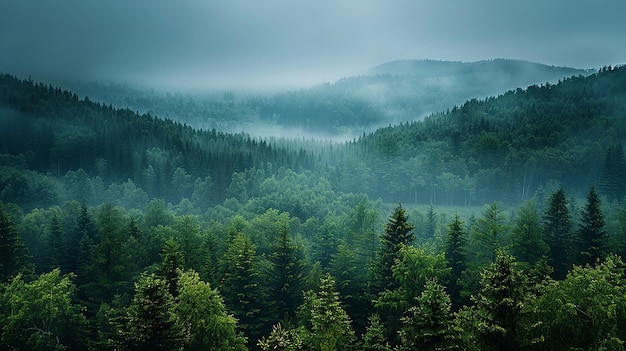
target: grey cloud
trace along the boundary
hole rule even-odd
[[[381,0],[311,1],[276,0],[182,1],[160,0],[106,1],[31,0],[27,1],[5,1],[0,4],[0,72],[72,78],[141,81],[153,84],[185,86],[222,85],[307,84],[338,78],[390,60],[420,58],[469,61],[500,57],[525,59],[549,64],[591,67],[625,62],[626,49],[621,43],[626,33],[626,22],[621,18],[626,9],[624,0],[604,0],[593,2],[580,0],[507,2],[492,0],[385,1]]]

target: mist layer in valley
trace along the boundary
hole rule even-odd
[[[358,75],[323,84],[292,90],[258,89],[222,90],[214,88],[169,91],[125,83],[105,83],[78,81],[70,81],[61,83],[82,96],[121,108],[125,108],[181,122],[199,129],[249,134],[256,137],[267,137],[310,138],[339,141],[351,140],[378,128],[410,121],[420,120],[431,113],[445,111],[474,98],[480,99],[501,94],[511,89],[522,88],[535,84],[555,83],[564,78],[574,75],[589,75],[590,70],[551,66],[516,60],[497,59],[470,63],[427,60],[410,60],[389,62],[372,68]]]

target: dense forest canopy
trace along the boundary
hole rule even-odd
[[[626,314],[626,228],[624,139],[626,135],[626,67],[605,67],[596,73],[510,91],[484,100],[473,99],[417,121],[382,128],[344,143],[302,139],[266,138],[193,127],[181,122],[106,104],[54,86],[6,75],[0,77],[0,349],[22,350],[415,350],[517,350],[624,349]],[[241,108],[224,95],[225,116]],[[303,104],[298,107],[314,116],[320,106]],[[275,97],[257,103],[287,104]],[[301,92],[286,98],[292,104]]]

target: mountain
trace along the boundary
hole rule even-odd
[[[377,66],[358,76],[344,78],[337,81],[298,90],[270,93],[215,92],[187,94],[183,92],[169,93],[141,89],[127,85],[72,82],[65,85],[80,95],[88,96],[93,100],[178,121],[197,128],[209,129],[216,128],[223,131],[260,133],[275,135],[290,135],[328,137],[348,139],[370,132],[379,127],[406,121],[418,120],[431,113],[443,111],[473,98],[484,98],[496,95],[511,89],[549,82],[554,83],[561,79],[575,75],[589,75],[589,70],[550,66],[524,61],[497,59],[468,63],[426,60],[420,61],[396,61]]]
[[[158,197],[176,203],[185,198],[197,198],[204,206],[222,202],[227,196],[226,188],[230,185],[233,174],[257,167],[262,170],[266,167],[308,168],[312,161],[304,150],[289,150],[266,141],[253,139],[246,134],[230,134],[214,130],[198,130],[175,121],[91,101],[88,97],[80,98],[75,93],[55,87],[6,75],[0,75],[0,202],[12,202],[27,206],[40,206],[53,203],[66,196],[90,203],[97,200],[112,185],[118,186],[119,194],[133,192],[144,198]]]
[[[296,91],[279,94],[252,102],[251,106],[258,110],[261,118],[285,126],[301,128],[308,131],[327,132],[333,134],[361,134],[380,127],[405,121],[419,120],[428,114],[445,110],[473,98],[486,98],[508,90],[546,82],[555,83],[560,79],[576,75],[588,75],[592,71],[562,67],[557,67],[522,61],[499,59],[469,63],[438,61],[396,61],[377,66],[358,76],[346,78],[334,82]]]
[[[580,197],[594,183],[606,197],[615,201],[621,201],[626,194],[622,179],[626,179],[626,163],[622,146],[626,141],[626,66],[613,68],[606,67],[588,77],[576,76],[562,80],[556,84],[531,85],[526,89],[519,88],[488,99],[472,99],[449,111],[432,114],[423,120],[380,129],[361,138],[350,146],[354,149],[348,154],[359,155],[359,161],[370,170],[366,177],[352,183],[370,184],[367,188],[370,196],[396,201],[409,201],[454,204],[482,203],[494,201],[517,203],[562,185]]]

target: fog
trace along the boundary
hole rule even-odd
[[[308,86],[360,73],[374,66],[391,60],[428,58],[466,62],[500,57],[520,59],[555,65],[588,68],[625,62],[626,47],[621,44],[626,28],[622,15],[626,9],[626,3],[620,0],[608,0],[597,3],[585,1],[529,1],[513,3],[492,0],[464,1],[423,1],[401,0],[391,2],[376,0],[299,2],[284,0],[184,1],[150,0],[89,2],[33,0],[29,1],[2,1],[0,7],[0,71],[43,80],[66,79],[87,79],[132,82],[158,88],[177,89],[238,88],[290,88]]]

